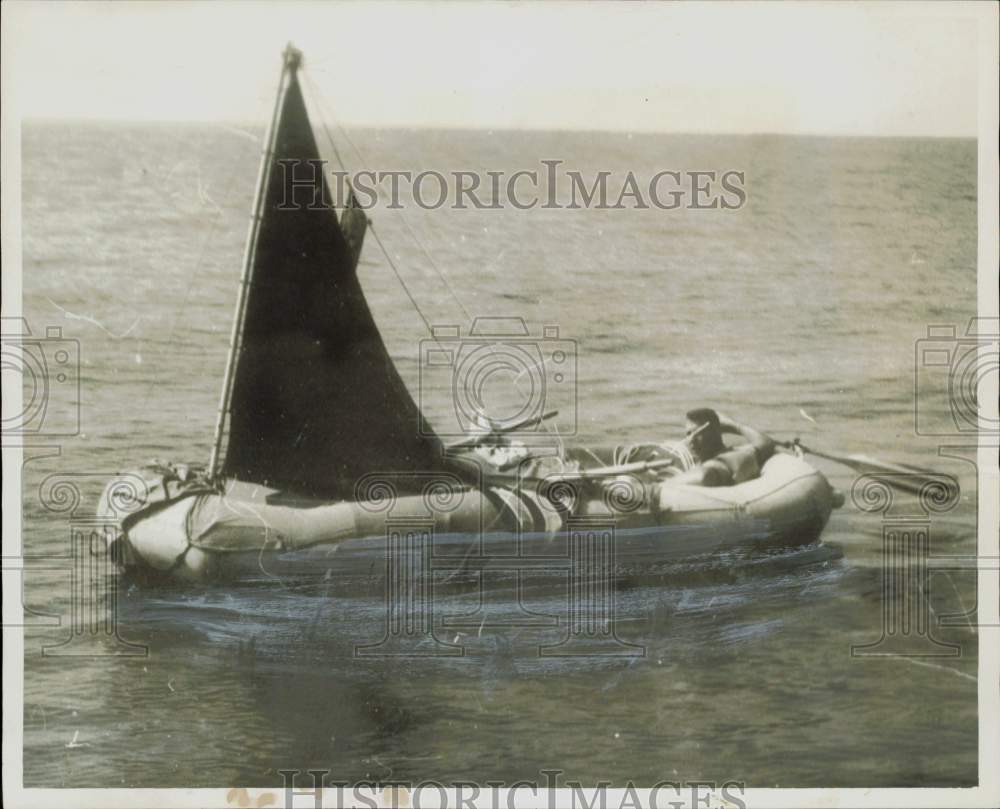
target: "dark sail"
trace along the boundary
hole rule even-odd
[[[220,471],[226,476],[302,494],[332,499],[351,499],[356,482],[367,473],[440,469],[441,443],[428,427],[395,368],[376,327],[355,272],[367,219],[351,198],[338,223],[327,182],[290,184],[287,178],[304,179],[322,171],[319,154],[296,74],[297,57],[287,67],[273,135],[273,157],[265,171],[260,221],[252,257],[242,330],[229,399],[228,445]]]

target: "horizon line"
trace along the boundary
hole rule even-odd
[[[734,137],[801,137],[834,138],[903,139],[978,140],[979,134],[876,133],[868,132],[806,131],[767,131],[700,130],[601,128],[536,127],[488,126],[465,126],[454,124],[410,124],[399,122],[386,124],[342,122],[337,128],[356,130],[369,130],[463,132],[524,132],[539,133],[645,135],[713,136]],[[116,116],[43,116],[22,117],[20,124],[102,124],[161,126],[165,125],[255,129],[263,132],[267,125],[258,121],[156,118],[128,118]]]

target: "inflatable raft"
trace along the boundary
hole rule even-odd
[[[148,578],[184,581],[228,581],[265,576],[333,576],[376,571],[408,541],[419,541],[431,557],[447,560],[446,567],[472,569],[488,558],[553,556],[557,560],[568,540],[581,531],[607,536],[616,569],[634,574],[675,561],[732,547],[792,547],[817,542],[831,512],[844,501],[821,473],[796,455],[779,453],[764,463],[760,477],[731,487],[690,486],[638,475],[621,475],[596,483],[568,481],[564,475],[514,485],[467,486],[460,477],[435,473],[422,479],[373,475],[359,481],[357,500],[338,502],[293,499],[265,486],[230,481],[218,492],[189,468],[153,465],[117,478],[106,488],[98,514],[120,525],[112,555],[123,568]]]
[[[546,446],[538,426],[559,412],[546,409],[545,392],[558,386],[572,363],[553,325],[533,340],[521,318],[476,318],[465,340],[457,327],[430,330],[435,345],[420,361],[454,375],[442,388],[429,383],[419,399],[451,405],[455,421],[442,422],[457,443],[445,444],[412,397],[381,338],[356,269],[370,222],[349,188],[345,200],[335,200],[326,181],[287,185],[286,166],[322,162],[298,77],[302,54],[289,46],[284,55],[279,90],[258,176],[210,459],[204,469],[159,463],[113,479],[102,496],[98,515],[109,525],[113,555],[123,568],[152,578],[193,582],[276,576],[398,575],[400,565],[419,571],[497,568],[565,572],[567,561],[601,559],[601,565],[635,569],[732,545],[803,545],[816,541],[838,499],[823,476],[800,458],[782,453],[767,460],[758,479],[727,488],[681,486],[633,461],[633,454],[561,450],[565,424]],[[521,455],[470,430],[473,414],[483,412],[483,386],[494,370],[509,365],[528,393],[507,421],[489,427],[520,442]]]

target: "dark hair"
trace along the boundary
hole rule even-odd
[[[708,423],[712,429],[718,430],[720,427],[720,422],[719,417],[716,411],[710,408],[697,408],[691,410],[686,413],[686,418],[694,423],[699,425]]]

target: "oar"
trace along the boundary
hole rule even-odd
[[[838,455],[812,449],[802,445],[797,438],[790,442],[777,442],[781,446],[791,449],[799,449],[804,453],[846,466],[862,474],[879,475],[887,475],[886,483],[900,490],[919,495],[929,484],[941,485],[943,477],[951,480],[957,486],[953,476],[909,465],[889,463],[862,454]],[[950,484],[945,484],[949,489],[949,493],[954,491]]]
[[[502,434],[537,425],[543,421],[553,418],[559,414],[559,410],[552,410],[537,416],[527,418],[513,424],[493,429],[490,433],[479,435],[450,444],[445,447],[448,451],[459,449],[475,447],[488,437],[492,435]]]
[[[664,459],[656,461],[630,463],[553,474],[542,479],[547,482],[597,479],[612,476],[650,471],[670,466],[676,464],[676,459]]]
[[[676,466],[678,460],[671,458],[661,460],[618,464],[553,474],[542,478],[521,478],[521,482],[544,482],[549,483],[574,480],[578,481],[593,480],[625,474],[638,473]],[[704,423],[685,438],[685,443],[708,427],[708,423]]]
[[[676,463],[672,458],[648,462],[639,462],[566,472],[553,473],[544,477],[527,476],[515,478],[520,484],[538,484],[543,483],[547,485],[563,482],[580,482],[596,480],[619,475],[649,471],[668,467]],[[512,478],[500,476],[487,476],[484,481],[491,483],[505,483],[509,485]]]

